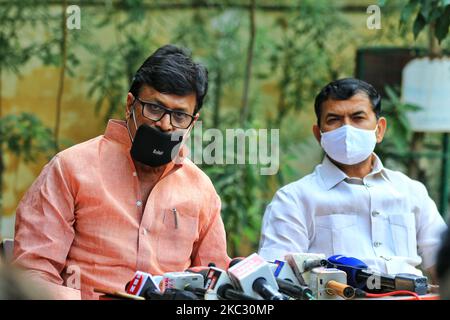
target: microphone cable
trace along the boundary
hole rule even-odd
[[[400,290],[383,293],[377,294],[372,293],[368,293],[360,289],[356,289],[355,292],[355,297],[362,298],[378,298],[390,296],[408,295],[412,296],[417,300],[421,300],[420,296],[416,293],[411,291],[404,290]]]

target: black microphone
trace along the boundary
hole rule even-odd
[[[279,260],[275,260],[270,266],[276,278],[277,283],[279,287],[280,292],[295,299],[309,300],[313,299],[313,294],[311,289],[307,285],[302,285],[292,269],[286,261]]]
[[[180,290],[172,288],[167,288],[164,292],[161,300],[199,300],[199,299],[196,294],[193,293],[189,291],[184,290]],[[156,300],[158,299],[153,299]]]
[[[296,299],[305,300],[310,300],[313,296],[312,290],[309,287],[295,284],[283,279],[277,278],[277,283],[279,287],[279,291],[287,295]]]
[[[261,295],[264,299],[269,300],[285,300],[283,296],[276,290],[272,288],[272,287],[264,277],[260,277],[255,280],[254,281],[252,285],[253,290]]]
[[[224,284],[220,286],[219,286],[217,290],[217,295],[221,298],[227,300],[258,300],[254,298],[236,290],[234,288],[231,284]]]
[[[229,268],[230,268],[237,264],[238,263],[245,259],[245,257],[236,257],[232,259],[229,263],[228,269]]]
[[[199,299],[196,294],[193,293],[189,291],[184,290],[180,290],[172,288],[167,288],[163,293],[159,292],[149,289],[145,290],[143,293],[144,298],[148,300],[199,300]]]

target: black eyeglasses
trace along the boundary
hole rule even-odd
[[[141,103],[142,107],[142,115],[148,119],[156,122],[162,119],[166,115],[164,114],[169,114],[170,118],[170,122],[172,126],[181,129],[187,129],[191,124],[195,118],[195,117],[185,112],[176,110],[172,110],[155,103],[143,101],[136,97],[135,99]]]

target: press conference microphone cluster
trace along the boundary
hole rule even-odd
[[[323,254],[307,253],[292,253],[285,255],[284,260],[267,261],[256,253],[247,257],[236,258],[231,261],[227,270],[223,270],[212,265],[199,267],[193,267],[181,272],[168,272],[160,276],[153,276],[147,273],[138,271],[126,287],[127,295],[153,300],[195,300],[199,299],[212,300],[288,300],[295,299],[306,300],[351,299],[356,296],[377,296],[366,285],[374,276],[379,278],[381,291],[391,291],[390,295],[396,294],[400,290],[406,290],[421,294],[425,294],[427,290],[427,281],[426,277],[404,274],[394,276],[372,272],[361,260],[343,256],[333,256],[327,259]]]
[[[267,262],[260,256],[255,253],[246,258],[236,258],[231,261],[229,267],[228,272],[211,268],[210,273],[207,277],[207,292],[204,299],[232,299],[247,300],[251,299],[255,300],[287,300],[291,299],[310,300],[314,299],[312,290],[302,281],[299,280],[290,266],[286,261],[276,260],[273,262]],[[326,260],[322,256],[317,261],[310,256],[308,256],[302,268],[304,270],[309,270],[317,266],[322,266],[326,264]],[[221,290],[217,289],[221,286]]]
[[[356,258],[339,255],[335,255],[328,258],[329,265],[346,272],[348,283],[354,287],[370,292],[382,292],[403,291],[407,291],[415,293],[419,295],[423,295],[427,293],[428,285],[428,281],[427,277],[410,274],[398,274],[394,276],[392,275],[372,271],[364,262]]]
[[[141,297],[148,300],[197,300],[201,299],[210,300],[257,300],[256,298],[248,295],[239,290],[237,290],[229,277],[227,271],[212,266],[210,267],[196,267],[190,268],[183,272],[170,272],[166,273],[157,281],[158,277],[155,277],[145,272],[137,271],[132,279],[126,286],[126,292],[131,295]]]

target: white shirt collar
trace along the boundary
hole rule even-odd
[[[324,186],[328,191],[344,180],[352,178],[349,177],[332,162],[330,160],[326,154],[321,164],[318,168],[318,171],[322,180]],[[372,176],[379,174],[386,180],[390,182],[387,172],[378,156],[373,152],[374,157],[374,161],[372,171],[365,177]]]

